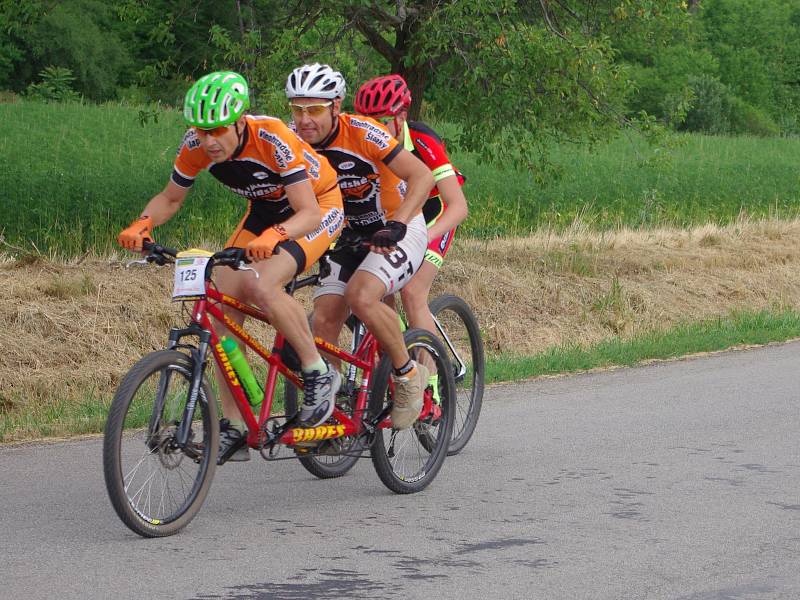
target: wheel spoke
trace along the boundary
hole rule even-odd
[[[216,465],[209,447],[217,445],[216,408],[206,380],[201,383],[192,430],[197,435],[200,430],[205,445],[200,454],[192,457],[188,451],[174,447],[175,415],[182,416],[191,385],[192,371],[190,360],[185,354],[175,351],[161,351],[150,354],[134,366],[121,383],[112,403],[104,441],[104,457],[106,484],[113,505],[123,522],[135,532],[148,537],[173,534],[184,526],[199,508],[205,496]],[[160,429],[148,438],[147,431],[151,424],[159,424]],[[163,394],[163,403],[156,400],[156,394]],[[190,518],[178,519],[187,513]]]

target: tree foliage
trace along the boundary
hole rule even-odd
[[[413,110],[461,124],[461,144],[496,160],[528,161],[541,151],[543,140],[596,140],[626,126],[646,126],[654,118],[673,128],[720,127],[730,132],[756,130],[793,132],[800,129],[800,6],[793,0],[526,0],[217,0],[0,0],[0,88],[20,92],[44,83],[39,76],[47,68],[68,69],[74,79],[68,86],[88,100],[100,101],[117,98],[178,104],[189,83],[202,73],[221,68],[239,69],[250,79],[259,110],[284,111],[283,85],[290,69],[305,62],[327,62],[344,73],[352,95],[359,83],[380,73],[399,72],[407,78],[416,101]]]

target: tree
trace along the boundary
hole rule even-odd
[[[387,62],[387,70],[401,73],[409,83],[416,101],[412,117],[420,110],[422,97],[430,101],[437,115],[463,124],[461,141],[468,149],[480,151],[487,157],[531,163],[533,157],[542,150],[544,139],[600,139],[632,121],[625,113],[625,101],[632,88],[626,70],[616,62],[617,54],[608,32],[613,26],[657,29],[674,12],[687,10],[685,3],[666,2],[675,9],[669,13],[660,9],[664,0],[629,1],[625,0],[539,0],[531,3],[506,0],[439,1],[419,0],[297,0],[293,12],[308,27],[324,16],[337,15],[341,26],[335,37],[358,35]]]

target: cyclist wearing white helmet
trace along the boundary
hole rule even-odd
[[[371,118],[342,114],[341,107],[346,88],[343,76],[328,65],[312,64],[296,68],[288,77],[286,87],[296,132],[326,158],[337,172],[339,186],[342,191],[347,223],[343,235],[357,235],[369,240],[369,246],[331,259],[331,273],[323,279],[314,299],[313,333],[334,344],[350,309],[373,333],[393,362],[395,389],[392,417],[393,426],[398,429],[409,428],[418,418],[429,373],[426,367],[411,360],[406,348],[396,313],[380,300],[397,291],[407,283],[422,264],[427,245],[427,231],[421,209],[434,183],[433,177],[426,165],[398,143],[383,125]]]
[[[294,70],[288,77],[285,90],[288,98],[316,98],[333,100],[337,98],[344,99],[346,92],[346,86],[343,76],[329,66],[324,64],[315,63],[310,65],[305,65]]]
[[[126,249],[141,252],[143,241],[150,238],[153,227],[168,221],[182,205],[196,177],[205,170],[234,192],[248,200],[247,211],[226,245],[246,249],[259,278],[244,272],[222,269],[215,280],[221,292],[253,303],[263,309],[273,326],[284,335],[298,353],[303,371],[305,399],[317,410],[300,412],[300,422],[310,427],[320,424],[330,417],[340,380],[337,370],[329,368],[316,349],[303,309],[299,302],[285,292],[285,285],[316,262],[337,236],[344,220],[341,194],[337,185],[336,174],[327,161],[296,135],[280,120],[272,117],[245,115],[249,102],[247,82],[237,72],[214,72],[199,79],[186,94],[183,117],[189,126],[175,160],[172,176],[164,189],[150,200],[136,221],[120,233],[117,241]],[[235,401],[224,383],[219,384],[223,410],[218,465],[230,460],[249,460],[249,452],[243,432],[246,428]],[[227,315],[240,325],[244,320],[244,314],[227,308]],[[218,382],[225,380],[217,372]]]

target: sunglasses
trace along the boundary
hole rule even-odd
[[[333,104],[332,100],[327,102],[311,104],[300,104],[290,103],[289,105],[293,116],[296,117],[301,118],[304,113],[306,113],[311,117],[318,117],[326,113],[328,108]]]
[[[201,136],[210,135],[213,137],[220,137],[224,135],[228,131],[230,126],[221,126],[210,129],[203,129],[195,127],[196,132]]]

